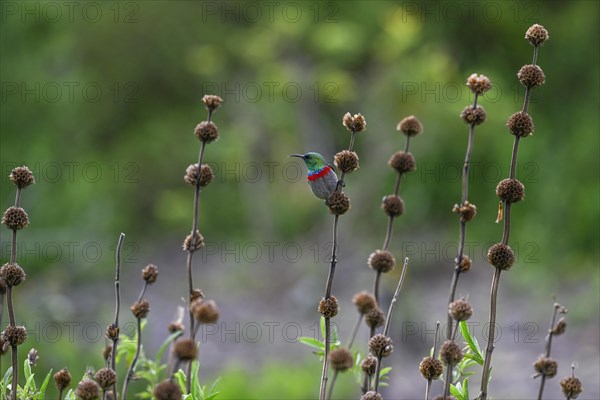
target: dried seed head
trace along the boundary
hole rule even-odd
[[[168,331],[171,333],[173,333],[186,330],[185,329],[185,326],[180,322],[170,322],[167,326]]]
[[[32,366],[34,366],[36,365],[39,358],[38,351],[34,348],[33,348],[28,352],[27,359],[28,363]]]
[[[466,321],[471,317],[473,313],[473,309],[467,301],[463,299],[459,299],[449,304],[449,312],[453,319],[457,321]]]
[[[545,41],[549,39],[548,31],[541,25],[537,24],[534,24],[526,30],[525,38],[534,46],[542,45]]]
[[[0,334],[0,356],[6,353],[10,347],[10,345],[6,340],[2,334]]]
[[[483,75],[477,75],[475,72],[468,77],[467,81],[467,85],[473,93],[481,95],[491,89],[491,82],[487,76]]]
[[[2,224],[4,224],[10,229],[14,231],[19,230],[27,226],[29,223],[28,215],[23,208],[17,207],[12,206],[7,209],[4,214],[2,218]]]
[[[410,152],[398,151],[392,155],[388,162],[389,165],[399,173],[405,173],[412,172],[416,170],[416,164],[415,160],[413,156]]]
[[[328,207],[331,214],[336,215],[342,215],[347,212],[350,208],[350,201],[347,195],[341,191],[334,191],[327,199],[325,203]]]
[[[152,284],[156,282],[158,275],[158,267],[152,264],[148,264],[142,271],[142,277],[145,282],[149,284]]]
[[[465,201],[462,206],[455,204],[452,211],[460,216],[460,220],[463,222],[468,222],[476,216],[477,212],[477,207],[473,204],[472,204],[467,201]]]
[[[153,391],[153,394],[156,400],[182,400],[182,393],[180,388],[178,384],[170,380],[166,380],[156,385]]]
[[[12,346],[18,346],[24,343],[27,337],[26,327],[20,326],[8,325],[4,331],[2,332],[2,336],[6,342],[8,342]]]
[[[194,316],[197,322],[201,324],[208,324],[215,323],[218,321],[220,314],[219,308],[214,300],[204,300],[200,299],[194,301],[190,306],[190,310]]]
[[[423,126],[419,120],[415,116],[411,115],[402,119],[397,125],[397,130],[408,136],[415,136],[421,133],[423,129]]]
[[[441,361],[435,358],[431,357],[424,357],[419,366],[419,370],[422,376],[427,380],[437,380],[442,374],[444,370],[443,365]]]
[[[472,262],[469,256],[465,255],[463,255],[461,259],[461,261],[459,265],[458,263],[461,272],[466,272],[471,268],[471,264]],[[455,261],[456,262],[457,262],[456,258]]]
[[[20,189],[26,188],[26,187],[35,183],[35,179],[32,173],[26,165],[21,167],[17,167],[12,170],[9,176],[10,180]]]
[[[356,152],[352,151],[344,150],[337,153],[334,157],[334,161],[335,165],[341,172],[346,173],[351,173],[359,168],[359,159]]]
[[[201,300],[205,298],[204,294],[201,289],[195,288],[190,295],[190,304],[199,299]]]
[[[193,339],[189,338],[185,339],[180,339],[176,341],[174,346],[173,353],[179,360],[184,361],[192,361],[196,359],[197,355],[197,348]]]
[[[561,335],[566,331],[567,325],[566,319],[563,317],[561,317],[552,330],[552,334],[557,336]]]
[[[139,319],[146,318],[147,316],[150,311],[150,307],[149,302],[145,299],[143,299],[133,304],[130,309],[135,317],[135,318]]]
[[[334,370],[342,372],[352,368],[353,364],[353,357],[351,352],[344,348],[340,348],[333,349],[329,354],[329,359],[331,366]]]
[[[94,381],[90,379],[85,379],[79,382],[77,389],[76,388],[75,394],[81,398],[81,400],[95,400],[99,398],[100,394],[99,388],[98,384]]]
[[[523,86],[528,87],[533,87],[541,85],[545,83],[545,75],[542,69],[538,65],[528,64],[520,68],[517,74],[519,80]]]
[[[0,269],[0,277],[3,281],[6,286],[9,287],[17,286],[25,280],[26,275],[23,269],[17,264],[8,263],[3,265]]]
[[[365,314],[377,307],[377,303],[373,295],[365,291],[361,291],[354,295],[352,301],[356,306],[359,314]]]
[[[554,359],[541,355],[536,361],[533,365],[536,372],[539,375],[545,376],[547,378],[552,378],[557,374],[558,363]]]
[[[218,139],[219,135],[217,126],[213,122],[209,121],[203,121],[197,125],[194,132],[197,138],[201,141],[207,144],[212,142]]]
[[[369,391],[362,395],[360,399],[361,400],[382,400],[382,396],[377,392],[375,391]]]
[[[342,120],[343,124],[347,129],[348,131],[353,132],[360,132],[365,130],[367,124],[365,118],[359,113],[352,116],[349,112],[344,115]]]
[[[67,369],[63,368],[54,374],[53,376],[56,386],[59,391],[62,391],[70,385],[71,379],[71,375]]]
[[[488,250],[488,254],[487,254],[489,263],[495,267],[503,270],[507,270],[511,268],[515,260],[515,256],[513,251],[510,246],[498,243],[491,246]]]
[[[486,121],[486,114],[485,109],[481,106],[477,106],[474,108],[470,105],[466,107],[463,110],[460,115],[463,120],[468,124],[478,125]]]
[[[393,343],[391,338],[382,334],[377,334],[369,340],[368,345],[369,350],[374,356],[379,357],[386,357],[390,355],[393,351]]]
[[[0,275],[0,296],[4,295],[6,293],[6,289],[7,287],[6,283],[2,277]]]
[[[375,252],[371,253],[368,259],[368,265],[374,270],[379,272],[386,273],[390,271],[394,268],[396,261],[392,253],[386,250],[376,250]]]
[[[364,359],[361,363],[361,368],[364,373],[369,376],[371,376],[375,374],[377,365],[377,358],[372,356],[373,355],[369,355],[368,357]]]
[[[108,361],[112,355],[112,344],[109,344],[104,347],[102,352],[103,358],[106,361]]]
[[[183,246],[182,246],[184,251],[196,251],[201,249],[204,245],[204,239],[203,237],[198,230],[197,230],[195,234],[194,240],[192,240],[192,234],[188,235],[184,241]]]
[[[318,308],[319,313],[325,318],[333,318],[338,314],[339,308],[337,300],[335,296],[331,296],[325,299],[321,299]]]
[[[515,136],[521,137],[525,137],[533,134],[534,130],[534,124],[532,119],[529,114],[519,111],[510,116],[506,124],[509,129],[510,133]]]
[[[383,198],[381,207],[388,216],[393,217],[401,216],[404,212],[404,203],[400,196],[391,194]]]
[[[198,173],[198,164],[190,164],[187,168],[184,177],[185,182],[193,186],[200,185],[198,186],[204,187],[211,183],[214,179],[214,175],[211,167],[203,163]]]
[[[107,327],[106,332],[105,334],[108,339],[114,342],[119,340],[119,334],[120,330],[118,326],[114,324],[112,324]]]
[[[443,343],[440,349],[440,358],[444,365],[451,365],[451,366],[455,365],[462,360],[463,354],[461,349],[454,341],[448,340]]]
[[[95,375],[95,379],[99,386],[104,390],[108,389],[115,384],[117,380],[117,376],[114,370],[107,368],[103,368],[98,370]]]
[[[524,186],[521,182],[516,179],[505,179],[500,181],[496,188],[496,194],[500,199],[501,201],[509,203],[515,203],[522,200],[524,197]]]
[[[371,309],[370,311],[365,314],[365,324],[371,328],[375,328],[381,326],[385,323],[385,316],[382,310],[378,307]]]
[[[576,399],[583,390],[581,381],[577,378],[573,376],[569,376],[561,379],[560,383],[564,396],[568,399]]]
[[[211,112],[213,112],[223,103],[223,99],[218,96],[214,95],[204,95],[202,99],[203,103],[204,103],[207,110]]]

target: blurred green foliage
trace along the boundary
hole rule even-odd
[[[346,111],[365,114],[369,129],[356,140],[362,168],[353,176],[347,190],[354,204],[349,220],[360,228],[361,248],[376,247],[385,222],[377,201],[391,189],[394,177],[385,161],[404,142],[394,127],[403,116],[414,114],[422,120],[426,131],[410,143],[419,170],[404,180],[403,195],[408,212],[402,218],[402,232],[416,243],[456,241],[456,216],[449,211],[459,199],[459,176],[467,139],[467,127],[457,115],[472,100],[463,82],[473,71],[491,77],[495,88],[479,102],[487,111],[488,121],[477,128],[469,198],[478,208],[478,220],[469,226],[469,238],[488,244],[500,237],[501,227],[493,223],[497,213],[496,182],[507,176],[512,139],[504,125],[507,117],[520,109],[524,91],[517,82],[516,71],[531,59],[532,48],[523,38],[526,28],[537,21],[550,31],[550,40],[540,51],[539,61],[548,82],[533,93],[530,111],[536,127],[534,136],[521,141],[518,176],[526,185],[526,201],[512,212],[515,228],[510,239],[535,260],[519,270],[518,285],[533,291],[577,282],[598,273],[599,203],[598,195],[599,11],[597,2],[405,2],[383,1],[320,2],[278,2],[273,7],[259,2],[183,2],[145,1],[83,3],[71,10],[61,2],[3,2],[0,45],[2,81],[0,202],[4,208],[13,202],[14,190],[6,178],[12,167],[25,163],[34,170],[39,183],[24,192],[22,202],[31,217],[31,227],[18,235],[28,243],[87,241],[100,245],[103,265],[112,265],[111,245],[122,230],[135,244],[130,250],[141,262],[183,238],[190,228],[192,190],[182,182],[185,168],[196,160],[199,146],[192,128],[207,116],[199,99],[208,91],[222,96],[226,102],[213,117],[220,130],[221,140],[208,146],[205,160],[213,165],[217,177],[201,199],[201,230],[216,242],[306,240],[330,229],[321,204],[313,199],[289,154],[316,150],[330,157],[349,140],[340,120]],[[19,304],[17,314],[38,321],[85,317],[84,311],[70,312],[64,296],[74,296],[109,312],[112,306],[84,295],[100,276],[108,282],[111,276],[81,255],[79,246],[74,260],[27,257],[28,280],[41,282],[53,296]],[[239,366],[219,373],[223,398],[311,397],[317,369],[268,361],[253,376]],[[64,351],[49,357],[42,353],[41,364],[59,370],[65,363],[78,372],[86,368],[78,345],[63,337],[58,343],[37,345]],[[259,285],[240,275],[229,277],[233,285]],[[10,237],[2,230],[2,256],[7,259]],[[423,261],[422,271],[431,271],[440,263]],[[100,347],[82,349],[88,354],[98,354]]]

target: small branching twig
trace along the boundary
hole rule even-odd
[[[540,385],[538,393],[538,400],[542,399],[544,389],[547,377],[549,379],[555,376],[557,371],[558,365],[556,361],[550,357],[553,337],[561,335],[565,332],[567,324],[565,319],[561,317],[557,323],[556,318],[558,313],[563,314],[567,314],[567,309],[558,303],[554,303],[552,316],[547,335],[545,339],[545,351],[544,355],[540,356],[534,364],[535,373],[534,378],[541,376]]]

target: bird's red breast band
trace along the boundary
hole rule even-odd
[[[314,181],[325,176],[326,175],[331,171],[331,168],[329,166],[325,166],[324,168],[319,171],[308,175],[308,181]]]

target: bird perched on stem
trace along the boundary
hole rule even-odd
[[[325,160],[321,154],[314,152],[309,152],[305,154],[294,154],[289,156],[292,157],[303,158],[308,170],[308,183],[311,190],[315,196],[321,199],[328,199],[332,193],[336,190],[338,183],[338,177],[333,169]]]

